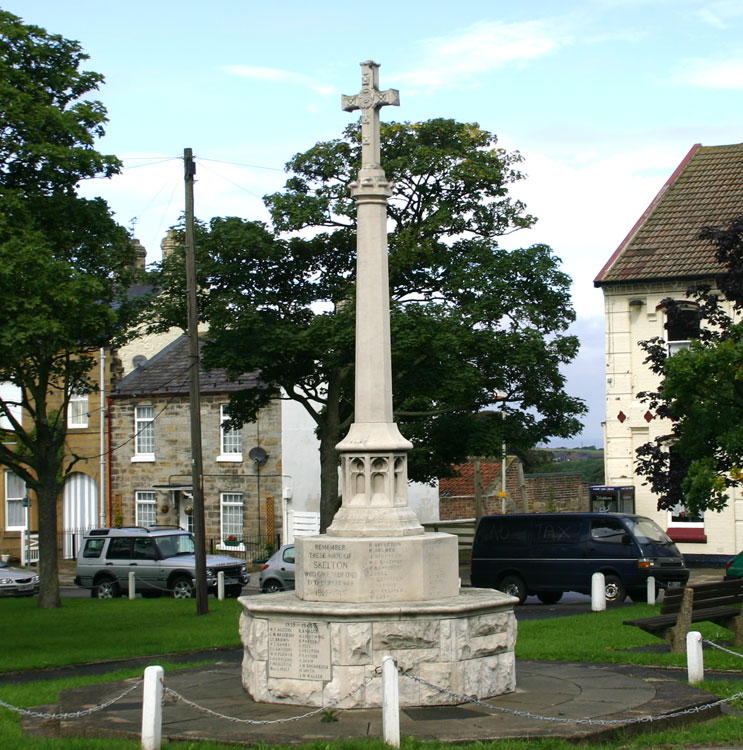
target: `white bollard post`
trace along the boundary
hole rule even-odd
[[[647,579],[647,604],[655,604],[656,600],[656,582],[654,576],[649,576]]]
[[[162,702],[164,669],[160,666],[148,666],[144,672],[141,741],[141,750],[160,750],[162,734]]]
[[[224,600],[225,596],[224,579],[224,571],[218,571],[217,578],[217,596],[219,601]]]
[[[390,656],[384,656],[382,660],[382,694],[383,726],[383,741],[388,745],[399,748],[400,740],[398,673],[394,659]]]
[[[605,579],[603,573],[597,572],[592,575],[591,586],[591,607],[594,612],[606,610],[606,602]]]
[[[702,645],[702,635],[697,631],[691,631],[687,633],[686,641],[687,655],[687,666],[688,680],[690,684],[696,684],[704,680],[703,650]]]
[[[130,571],[128,574],[128,597],[130,600],[134,600],[136,595],[135,571]]]

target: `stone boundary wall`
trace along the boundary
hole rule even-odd
[[[525,512],[523,501],[524,491],[526,495],[528,513],[590,511],[588,485],[583,480],[581,474],[559,473],[525,475],[521,486],[519,465],[513,464],[507,468],[506,483],[508,494],[506,509],[507,513]],[[475,517],[475,499],[474,494],[440,498],[440,519],[444,521]],[[495,490],[486,490],[483,495],[483,515],[501,513],[502,501],[497,495],[491,494],[499,490],[499,483]]]
[[[584,482],[580,474],[558,473],[525,475],[529,512],[539,513],[550,512],[586,512],[590,510],[589,491],[589,485]]]

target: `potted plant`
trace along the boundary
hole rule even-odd
[[[234,534],[229,534],[224,541],[224,544],[228,546],[236,546],[240,543],[239,542],[237,538]]]
[[[170,508],[171,507],[167,504],[163,504],[161,507],[161,511],[163,514],[167,514],[169,512]]]
[[[193,507],[191,506],[186,506],[184,510],[185,514],[190,516],[193,512]]]

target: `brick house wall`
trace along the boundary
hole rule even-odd
[[[514,457],[507,457],[506,486],[507,496],[505,506],[506,513],[532,512],[557,512],[588,511],[590,507],[588,486],[579,474],[560,473],[533,475],[524,475],[520,461]],[[476,516],[474,488],[474,463],[457,466],[460,476],[452,478],[441,478],[440,483],[440,520],[445,521],[472,518]],[[502,513],[503,499],[498,495],[501,486],[500,461],[481,461],[481,470],[483,490],[482,503],[483,515]]]

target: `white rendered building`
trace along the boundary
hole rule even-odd
[[[657,509],[657,498],[635,472],[635,452],[639,446],[669,432],[669,425],[638,399],[638,392],[656,390],[659,381],[644,362],[646,354],[638,343],[656,337],[665,338],[671,354],[694,337],[694,307],[685,295],[690,284],[701,281],[713,284],[721,269],[714,256],[714,248],[708,241],[699,239],[700,230],[709,226],[724,226],[743,212],[743,144],[711,147],[694,146],[596,278],[594,284],[603,290],[605,303],[606,369],[606,419],[604,432],[606,485],[635,486],[635,512],[653,518],[676,542],[689,562],[721,563],[743,549],[743,500],[737,491],[723,512],[706,512],[703,517],[689,518],[681,505],[670,511]],[[686,303],[689,315],[669,320],[661,301],[669,298]]]

